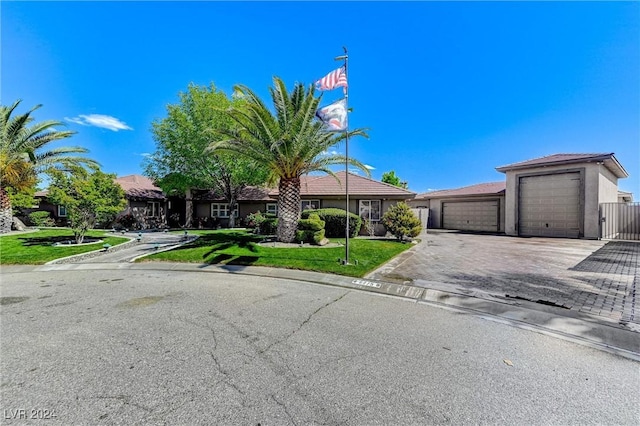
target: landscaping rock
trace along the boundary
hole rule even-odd
[[[16,217],[13,217],[12,220],[12,229],[15,230],[20,231],[24,231],[27,229],[25,225],[21,220]]]

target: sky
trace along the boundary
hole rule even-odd
[[[18,113],[43,104],[34,114],[35,121],[56,120],[78,133],[61,145],[80,145],[90,150],[89,156],[101,163],[103,171],[119,175],[143,174],[142,160],[156,150],[150,123],[166,118],[166,109],[190,83],[207,86],[211,83],[231,96],[234,84],[246,84],[271,105],[268,89],[277,75],[291,88],[297,81],[309,85],[342,64],[333,59],[349,49],[349,128],[369,128],[370,139],[352,138],[349,143],[349,155],[370,166],[374,180],[392,169],[415,193],[506,180],[496,167],[556,153],[614,153],[630,176],[619,181],[619,188],[640,199],[640,2],[144,2],[0,2],[1,35],[0,104],[9,105],[22,98]],[[341,89],[322,92],[322,106],[342,98]],[[336,152],[344,153],[344,144],[334,147]]]

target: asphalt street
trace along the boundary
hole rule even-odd
[[[0,410],[2,424],[37,424],[29,416],[53,416],[45,424],[83,425],[102,424],[262,424],[334,424],[363,425],[386,424],[597,424],[636,425],[640,423],[640,363],[563,340],[505,325],[489,317],[350,289],[268,277],[197,272],[111,269],[3,272],[1,285]]]

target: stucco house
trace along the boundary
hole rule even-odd
[[[503,232],[507,235],[598,239],[600,235],[601,220],[600,207],[603,203],[617,203],[620,197],[631,199],[631,195],[618,192],[618,179],[629,177],[627,172],[612,153],[590,154],[556,154],[498,167],[495,169],[506,174],[506,181],[480,184],[452,190],[430,192],[417,195],[409,204],[415,207],[426,207],[430,209],[430,226],[436,228],[494,232]]]
[[[348,177],[349,191],[349,211],[358,215],[376,225],[376,232],[380,233],[384,231],[380,221],[383,214],[393,205],[400,201],[407,201],[413,198],[416,194],[411,191],[355,174],[349,173]],[[345,209],[346,205],[345,188],[347,176],[345,172],[337,172],[336,177],[329,175],[313,176],[307,175],[301,176],[301,209],[336,208]],[[194,224],[216,222],[223,227],[227,225],[230,212],[227,204],[223,198],[211,191],[195,192],[193,197],[194,207]],[[245,218],[248,214],[259,211],[277,215],[278,189],[248,187],[239,196],[238,209],[235,213],[239,219]]]
[[[114,180],[124,189],[128,205],[118,218],[131,215],[146,228],[154,228],[167,226],[176,227],[185,223],[185,197],[168,196],[148,178],[140,175],[127,175]],[[349,173],[349,211],[358,215],[376,225],[376,231],[381,234],[385,230],[380,223],[382,215],[395,203],[412,199],[416,194],[408,190]],[[337,172],[335,178],[329,175],[301,177],[301,209],[336,208],[345,209],[345,172]],[[192,195],[193,207],[192,226],[207,228],[228,226],[230,213],[228,204],[225,199],[213,191],[205,190],[194,190]],[[278,190],[260,187],[246,187],[239,196],[238,209],[233,213],[241,222],[248,214],[258,212],[277,214]],[[45,190],[37,194],[40,201],[39,210],[48,210],[59,225],[66,225],[66,212],[63,206],[57,206],[48,202]]]

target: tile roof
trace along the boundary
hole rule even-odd
[[[488,183],[484,183],[472,185],[455,189],[433,191],[420,194],[416,196],[415,200],[426,199],[444,197],[465,196],[496,195],[503,194],[506,188],[506,182],[490,182]]]
[[[501,172],[505,172],[512,170],[524,169],[539,166],[543,167],[557,165],[571,164],[591,162],[601,162],[613,173],[619,178],[623,178],[628,177],[628,174],[612,153],[560,153],[498,167],[495,169]]]
[[[349,196],[385,197],[407,199],[412,198],[416,193],[398,187],[354,174],[349,173]],[[305,175],[301,176],[301,197],[305,198],[314,197],[341,197],[345,195],[345,172],[337,172],[336,178],[330,175],[313,176]],[[240,201],[276,201],[279,193],[277,188],[270,188],[249,187],[244,190],[239,198]],[[207,191],[193,196],[198,200],[223,200],[222,196],[218,195],[213,191]]]
[[[128,197],[134,198],[157,199],[165,199],[166,197],[162,190],[154,184],[152,180],[144,176],[134,174],[125,176],[115,179],[115,182],[119,184],[123,189]]]
[[[408,199],[414,197],[415,193],[411,191],[355,174],[349,173],[348,183],[350,196],[370,196],[400,198]],[[346,172],[339,172],[335,174],[338,179],[330,175],[314,176],[305,175],[301,177],[301,197],[321,196],[345,196],[345,182]],[[277,197],[277,190],[275,194]]]
[[[274,196],[269,196],[272,190],[259,187],[246,187],[240,192],[238,199],[240,201],[268,201],[275,202],[277,199],[277,194]],[[194,200],[209,201],[222,201],[225,199],[222,195],[218,194],[213,190],[209,190],[207,191],[199,191],[194,194],[193,198]]]

